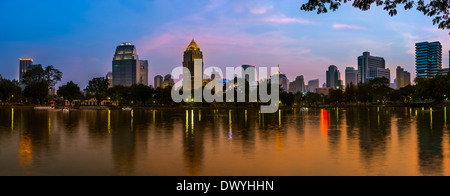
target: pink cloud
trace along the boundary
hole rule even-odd
[[[314,24],[314,22],[306,19],[298,18],[289,17],[282,15],[278,16],[274,16],[265,18],[262,19],[263,22],[274,23],[288,24],[289,23],[307,24]]]
[[[255,14],[264,14],[273,9],[273,6],[271,5],[269,6],[263,6],[255,8],[250,9],[250,13]]]
[[[344,29],[359,30],[367,30],[367,28],[360,26],[356,25],[342,24],[333,24],[332,28],[333,27],[335,29],[341,30]]]

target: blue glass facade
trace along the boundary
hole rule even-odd
[[[433,77],[437,75],[440,69],[441,71],[442,67],[442,46],[440,42],[419,42],[421,43],[416,43],[416,71],[417,77]]]

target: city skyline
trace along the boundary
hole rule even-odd
[[[391,17],[379,7],[364,12],[345,5],[337,11],[323,15],[298,10],[302,2],[250,1],[241,2],[219,1],[194,2],[192,6],[187,6],[185,1],[170,1],[134,2],[130,4],[118,1],[99,1],[94,2],[82,1],[72,3],[54,4],[50,1],[38,3],[31,1],[25,6],[18,6],[16,2],[1,2],[2,12],[13,14],[18,7],[25,10],[23,15],[6,19],[5,28],[9,31],[2,31],[2,48],[0,56],[3,60],[0,67],[3,78],[18,79],[19,73],[17,67],[19,58],[34,58],[36,63],[44,65],[53,65],[64,73],[60,85],[72,80],[84,88],[89,80],[95,77],[104,77],[111,67],[111,58],[117,44],[128,41],[137,46],[137,52],[142,59],[148,59],[149,67],[149,78],[170,73],[173,68],[181,65],[183,51],[190,40],[194,37],[204,52],[205,67],[215,66],[220,67],[232,66],[236,67],[246,64],[265,67],[281,65],[281,70],[292,82],[297,76],[304,75],[306,81],[318,78],[322,82],[326,81],[324,72],[329,65],[336,65],[341,72],[347,67],[357,68],[356,57],[366,50],[386,59],[386,67],[393,71],[398,65],[413,73],[411,77],[415,79],[414,44],[423,41],[440,41],[443,46],[443,62],[450,62],[447,53],[450,49],[448,32],[440,30],[432,24],[431,19],[414,10],[406,11],[400,10],[397,16]],[[130,25],[130,29],[124,28],[112,31],[122,24]],[[111,7],[111,11],[99,11],[107,4]],[[174,9],[184,7],[183,12],[174,14]],[[120,11],[124,13],[123,18],[113,15]],[[29,33],[16,25],[29,27]],[[37,16],[32,10],[40,10],[42,14]],[[391,83],[396,75],[391,70]],[[362,19],[355,19],[354,14],[360,15]],[[59,6],[69,7],[70,12]],[[138,31],[129,31],[133,28],[138,27]],[[150,26],[147,21],[155,21]],[[447,68],[448,64],[444,63],[442,67]],[[54,13],[51,18],[47,13]],[[114,25],[107,21],[115,21]]]

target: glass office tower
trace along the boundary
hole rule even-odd
[[[120,85],[125,86],[131,86],[138,83],[138,76],[140,76],[140,63],[138,55],[135,46],[130,43],[123,43],[117,46],[116,50],[112,64],[113,76],[113,85],[116,86]]]

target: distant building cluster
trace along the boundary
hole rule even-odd
[[[357,57],[357,67],[346,67],[345,72],[345,83],[341,78],[341,74],[336,65],[330,65],[326,71],[326,81],[321,87],[319,79],[310,80],[306,83],[305,77],[302,75],[296,77],[294,81],[290,82],[286,75],[281,72],[280,64],[278,67],[278,72],[270,77],[278,76],[279,80],[274,82],[279,84],[284,91],[294,93],[305,93],[310,92],[327,94],[330,89],[343,89],[350,85],[357,85],[360,83],[367,83],[373,79],[383,77],[387,79],[391,83],[391,73],[390,69],[386,67],[386,62],[383,57],[373,56],[368,52],[363,52],[361,56]],[[116,47],[112,63],[112,71],[107,73],[106,78],[109,83],[109,88],[120,85],[125,86],[131,86],[137,84],[149,85],[149,60],[140,60],[135,46],[130,43],[122,43]],[[415,64],[417,77],[433,77],[439,74],[448,74],[449,68],[442,68],[442,46],[440,42],[421,42],[415,44],[416,49]],[[213,70],[211,77],[204,75],[204,68],[203,53],[198,45],[193,39],[184,52],[182,66],[189,69],[192,79],[191,87],[195,87],[195,82],[194,78],[198,78],[195,74],[195,70],[201,70],[202,85],[219,77],[220,83],[223,85],[228,82],[217,72]],[[411,84],[411,74],[400,66],[397,66],[396,72],[396,77],[391,85],[392,88],[398,89]],[[19,71],[19,82],[24,89],[23,78],[25,73],[37,67],[43,67],[39,64],[34,64],[33,59],[29,58],[20,58]],[[155,76],[153,86],[155,88],[167,88],[175,85],[172,75],[168,74],[164,76],[159,75]],[[250,78],[248,70],[255,70],[256,76],[256,68],[252,65],[241,65],[244,71],[241,76],[249,83],[250,89],[257,90],[258,82],[258,78]],[[49,89],[50,95],[56,95],[55,85],[51,85]]]

